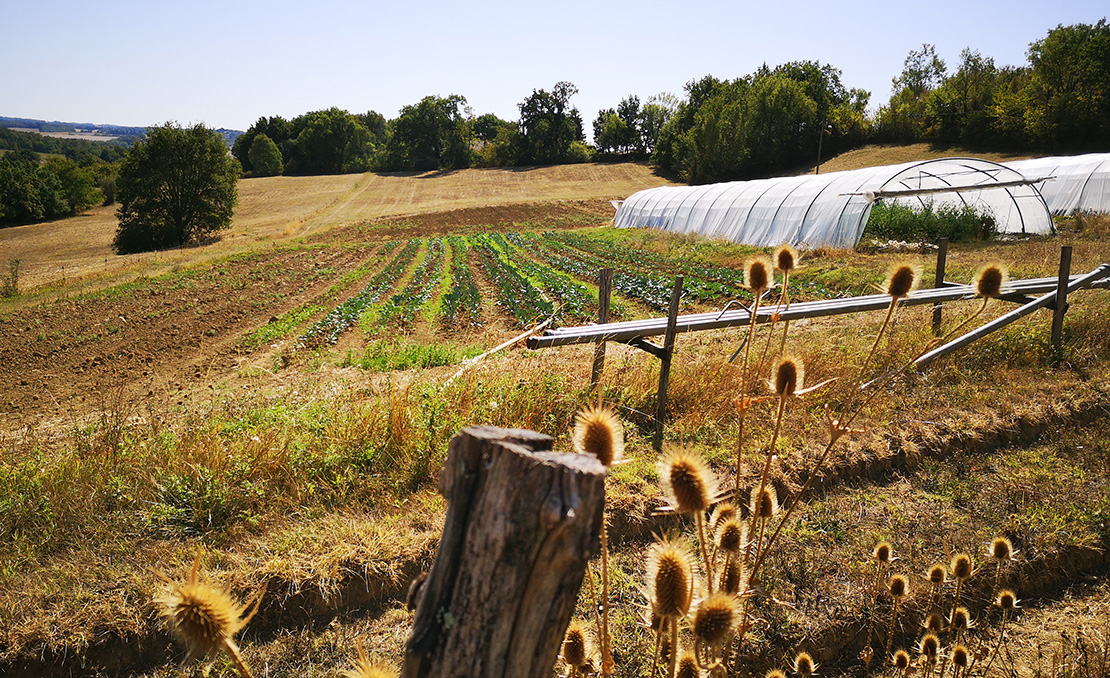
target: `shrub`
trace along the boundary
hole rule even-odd
[[[919,208],[896,202],[878,202],[873,206],[863,236],[884,240],[923,241],[935,242],[941,238],[947,238],[953,242],[966,242],[991,239],[998,233],[998,226],[993,214],[986,210],[980,211],[971,206],[937,205],[929,201]]]
[[[0,282],[0,298],[12,298],[19,295],[19,283],[20,267],[21,261],[17,258],[8,259],[8,269],[7,273]]]

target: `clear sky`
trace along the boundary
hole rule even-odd
[[[401,107],[431,95],[465,95],[474,114],[493,113],[510,121],[518,118],[517,104],[533,91],[567,79],[580,89],[571,102],[580,109],[588,134],[599,109],[613,107],[629,93],[645,98],[662,91],[684,97],[683,84],[708,74],[727,80],[751,73],[763,63],[773,66],[794,60],[814,60],[840,69],[844,86],[870,90],[872,108],[885,104],[908,51],[930,42],[953,72],[963,48],[971,47],[1001,66],[1025,64],[1028,45],[1059,24],[1093,23],[1110,14],[1105,0],[834,3],[806,1],[563,1],[557,2],[451,1],[341,2],[337,0],[248,0],[122,1],[5,0],[0,6],[0,116],[141,126],[173,121],[244,130],[261,116],[281,115],[287,118],[334,105],[357,114],[371,109],[393,119]]]

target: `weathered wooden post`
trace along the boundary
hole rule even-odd
[[[552,453],[552,437],[524,430],[469,426],[453,438],[438,487],[449,503],[442,537],[434,564],[417,595],[413,634],[407,642],[402,677],[549,678],[575,605],[588,560],[597,547],[604,502],[605,468],[591,455]]]
[[[948,238],[941,238],[938,243],[934,288],[940,288],[945,286],[945,273],[948,242]],[[932,328],[934,336],[941,336],[942,312],[942,304],[938,302],[933,305]]]
[[[1060,260],[1051,334],[1051,346],[1054,354],[1058,356],[1062,349],[1062,340],[1063,322],[1067,307],[1068,287],[1072,254],[1072,246],[1066,245],[1061,247]]]
[[[604,324],[608,322],[609,317],[613,270],[609,268],[604,268],[600,270],[598,279],[599,287],[598,324]],[[602,340],[596,344],[591,376],[591,390],[597,387],[604,368],[606,348],[606,342]]]
[[[664,420],[667,406],[670,370],[672,361],[674,344],[677,325],[677,317],[681,299],[684,277],[678,276],[675,282],[670,303],[667,325],[660,357],[661,361],[653,442],[653,448],[657,453],[662,451]]]

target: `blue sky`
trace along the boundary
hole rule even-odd
[[[870,90],[872,108],[885,103],[908,52],[930,42],[953,71],[963,48],[972,47],[1001,65],[1024,65],[1028,46],[1058,24],[1093,23],[1110,14],[1105,1],[1033,2],[1029,1],[835,4],[828,2],[595,2],[378,2],[300,1],[83,2],[8,2],[0,8],[0,116],[145,126],[171,120],[244,130],[262,115],[288,117],[334,105],[355,113],[374,110],[392,119],[402,107],[430,94],[465,96],[475,115],[490,112],[515,121],[518,103],[533,91],[567,79],[580,89],[574,100],[589,130],[598,109],[613,107],[628,93],[645,98],[663,91],[682,97],[684,83],[708,74],[727,80],[750,73],[764,63],[773,66],[793,60],[814,60],[840,68],[845,86]]]

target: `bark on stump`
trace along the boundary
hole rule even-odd
[[[449,504],[436,560],[417,595],[414,628],[406,647],[402,676],[409,678],[430,676],[480,678],[550,678],[591,555],[596,551],[604,504],[605,468],[591,455],[552,453],[552,437],[524,430],[469,426],[451,440],[447,462],[440,476],[439,489]]]

